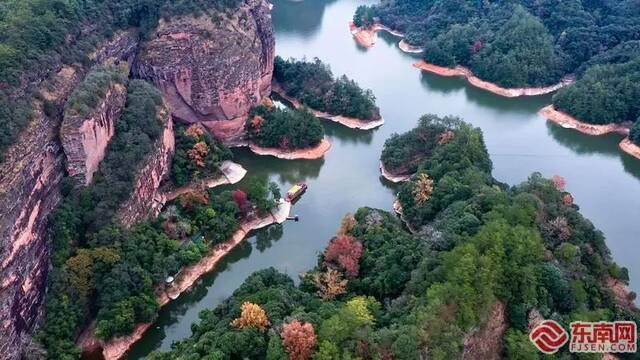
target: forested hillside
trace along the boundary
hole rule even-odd
[[[152,354],[151,359],[259,358],[264,359],[379,359],[454,359],[464,352],[468,358],[483,359],[498,354],[511,359],[539,359],[539,354],[527,337],[529,320],[542,317],[556,320],[566,326],[575,319],[640,319],[639,312],[625,307],[635,294],[619,299],[605,285],[608,278],[628,281],[626,271],[612,261],[602,235],[590,222],[582,217],[560,179],[548,180],[535,173],[521,185],[509,187],[494,180],[491,175],[491,165],[480,131],[458,119],[432,119],[433,124],[448,123],[455,134],[445,143],[436,145],[418,167],[419,175],[401,188],[400,199],[407,219],[416,232],[409,233],[396,216],[380,210],[361,208],[353,215],[346,215],[336,234],[319,257],[317,266],[304,274],[300,285],[296,286],[291,278],[270,268],[251,275],[232,296],[216,308],[202,312],[190,338],[174,344],[170,352]],[[464,342],[471,337],[483,343],[483,349],[469,349]],[[490,320],[495,327],[489,334],[476,331]],[[573,358],[566,349],[558,358]]]
[[[640,4],[634,0],[611,1],[560,0],[497,2],[482,1],[448,0],[396,0],[358,9],[354,17],[354,23],[366,26],[376,20],[392,28],[405,32],[407,41],[411,44],[425,47],[424,58],[428,62],[443,66],[463,65],[469,68],[480,78],[506,87],[541,86],[556,83],[565,75],[574,75],[578,77],[577,83],[559,91],[554,100],[555,107],[584,121],[598,124],[612,122],[637,121],[639,114],[633,100],[640,91],[637,66],[639,56],[638,45],[640,38]]]

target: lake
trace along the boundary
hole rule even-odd
[[[300,222],[291,222],[256,233],[227,256],[217,269],[200,280],[191,291],[162,309],[157,322],[133,348],[129,358],[138,359],[155,350],[168,350],[172,342],[190,336],[192,323],[197,322],[200,310],[214,307],[226,298],[254,271],[272,266],[295,277],[314,266],[318,255],[335,233],[344,214],[365,206],[391,210],[397,187],[379,178],[378,161],[385,139],[394,132],[402,133],[414,127],[421,114],[456,115],[482,129],[494,166],[494,176],[503,183],[518,184],[537,171],[548,177],[558,174],[567,180],[567,191],[572,193],[583,214],[604,232],[614,258],[619,264],[629,268],[632,289],[637,292],[640,288],[640,246],[634,246],[640,217],[640,195],[640,175],[640,161],[618,151],[619,135],[592,137],[551,124],[537,114],[539,109],[551,102],[551,95],[508,99],[474,88],[459,78],[444,78],[421,72],[411,66],[417,57],[401,52],[397,46],[398,39],[386,33],[379,33],[375,46],[367,50],[358,47],[349,32],[348,23],[358,5],[372,2],[345,0],[275,0],[273,12],[277,54],[284,57],[319,58],[330,66],[335,75],[345,74],[365,88],[373,89],[386,124],[373,131],[352,130],[330,122],[325,123],[326,132],[333,146],[323,160],[290,161],[254,155],[245,149],[234,150],[236,160],[248,170],[248,176],[263,174],[280,184],[284,193],[293,183],[304,181],[310,188],[291,212],[300,216]]]

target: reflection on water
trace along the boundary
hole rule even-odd
[[[347,25],[357,5],[376,1],[338,0],[334,1],[308,0],[301,2],[274,0],[274,20],[276,32],[276,53],[284,57],[318,57],[330,65],[335,75],[344,74],[373,90],[386,125],[372,131],[355,131],[327,121],[323,122],[332,147],[324,159],[292,161],[254,155],[248,149],[234,149],[235,159],[248,170],[248,176],[263,175],[279,183],[284,192],[295,182],[305,181],[310,188],[292,210],[301,217],[299,222],[287,221],[280,227],[271,227],[258,232],[225,258],[216,271],[204,277],[192,291],[161,310],[158,322],[135,348],[130,358],[140,358],[155,349],[167,350],[172,342],[189,336],[191,326],[202,309],[213,308],[231,294],[254,271],[272,266],[296,279],[298,274],[314,266],[318,255],[335,232],[343,215],[363,205],[390,210],[398,186],[380,178],[378,161],[385,139],[394,132],[401,133],[413,128],[421,115],[427,113],[459,116],[482,129],[487,147],[493,161],[495,178],[509,184],[521,183],[535,170],[549,177],[558,173],[567,179],[567,187],[584,213],[606,236],[608,245],[616,261],[629,268],[632,290],[640,289],[640,249],[637,245],[637,220],[640,214],[640,162],[618,151],[619,136],[590,137],[550,124],[536,113],[550,102],[551,96],[506,99],[476,88],[459,78],[445,78],[419,71],[411,66],[417,58],[398,49],[395,37],[380,32],[375,47],[367,50],[359,49],[349,34]]]
[[[274,26],[274,30],[279,33],[293,33],[304,38],[312,37],[319,29],[324,15],[325,7],[329,4],[336,1],[334,0],[272,0],[273,7],[272,15]]]

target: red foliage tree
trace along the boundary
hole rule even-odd
[[[568,193],[565,193],[563,196],[563,201],[564,205],[569,206],[573,205],[574,200],[572,195]]]
[[[362,245],[358,240],[351,236],[345,235],[339,235],[331,240],[324,253],[325,264],[329,267],[337,268],[344,271],[348,277],[353,277],[357,276],[359,269],[359,260],[362,254],[363,249]]]
[[[562,177],[558,175],[554,175],[551,179],[555,188],[560,191],[564,191],[565,189],[566,184],[566,180]]]
[[[476,40],[472,46],[471,50],[473,54],[475,54],[479,52],[483,47],[483,43],[479,40]]]
[[[312,324],[308,323],[302,323],[297,320],[283,325],[281,335],[283,340],[283,344],[285,349],[289,355],[289,360],[309,360],[313,354],[316,343],[316,335]]]
[[[247,213],[250,207],[250,202],[249,202],[247,194],[243,191],[239,189],[237,189],[232,192],[232,197],[238,206],[240,210],[243,214]]]

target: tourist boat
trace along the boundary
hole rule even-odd
[[[285,197],[285,201],[292,202],[298,199],[307,189],[307,185],[304,183],[298,183],[291,187],[287,192]]]

